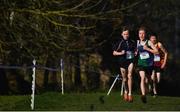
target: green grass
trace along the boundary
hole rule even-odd
[[[134,101],[133,103],[123,102],[122,98],[118,92],[113,92],[108,96],[106,96],[106,93],[74,93],[62,95],[60,94],[62,93],[48,92],[40,95],[36,95],[35,98],[35,110],[41,110],[45,111],[48,110],[52,110],[56,111],[60,110],[73,111],[71,110],[82,111],[98,110],[105,111],[133,111],[131,110],[139,111],[143,110],[150,111],[156,110],[161,111],[168,111],[172,110],[173,111],[180,110],[180,97],[171,97],[159,96],[156,98],[151,97],[153,96],[149,96],[147,97],[148,101],[147,104],[143,104],[140,99],[140,95],[134,95]],[[28,96],[0,96],[0,110],[30,110],[30,95],[26,95]],[[102,96],[104,96],[104,103],[103,103],[98,99]]]

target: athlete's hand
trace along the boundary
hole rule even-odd
[[[125,54],[125,50],[122,50],[121,53],[122,55]]]
[[[161,69],[164,69],[165,68],[165,64],[162,64],[161,67]]]
[[[135,51],[134,53],[136,57],[138,53],[138,52],[139,51]]]
[[[149,51],[149,48],[145,45],[144,44],[143,49]]]

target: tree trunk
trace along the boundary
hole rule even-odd
[[[5,71],[3,70],[5,69],[0,69],[0,94],[7,94],[9,89],[8,84],[8,82]]]
[[[80,71],[81,73],[80,66],[80,58],[79,60],[80,56],[79,58],[79,53],[76,53],[75,56],[75,85],[79,90],[82,84],[81,77]]]
[[[49,70],[45,70],[44,75],[43,85],[46,90],[48,87],[48,80],[49,74]],[[47,60],[45,66],[48,67],[50,66],[50,60],[48,55]]]
[[[65,53],[64,62],[64,72],[65,70],[64,75],[64,81],[66,89],[66,91],[72,91],[74,84],[73,86],[73,82],[72,78],[75,73],[74,74],[73,63],[73,59],[74,59],[72,55],[67,53]]]
[[[176,16],[175,23],[175,40],[174,38],[175,46],[175,58],[177,58],[179,57],[179,44],[180,30],[179,32],[180,26],[180,19],[177,17]],[[175,59],[175,60],[176,60],[177,59]]]

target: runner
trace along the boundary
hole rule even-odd
[[[122,32],[121,34],[123,38],[121,38],[119,42],[116,45],[113,50],[113,54],[114,56],[118,56],[118,61],[120,69],[121,74],[123,79],[123,82],[125,86],[125,89],[123,97],[125,101],[132,102],[133,102],[132,91],[132,74],[134,63],[133,65],[134,59],[134,54],[136,47],[136,45],[134,41],[129,38],[129,29],[127,27],[123,27]]]
[[[153,53],[157,53],[158,52],[156,48],[152,43],[149,39],[148,41],[145,37],[146,35],[146,29],[143,27],[142,26],[139,30],[139,40],[137,40],[137,50],[138,62],[137,66],[138,65],[139,74],[141,79],[140,83],[141,93],[142,94],[141,99],[143,103],[146,103],[147,102],[146,97],[146,83],[147,83],[146,79],[148,79],[150,81],[149,79],[151,79],[150,77],[152,72],[153,60]]]
[[[158,50],[158,54],[154,54],[154,64],[153,71],[151,77],[153,81],[153,96],[156,97],[157,95],[157,85],[160,81],[160,76],[162,72],[165,67],[167,60],[168,53],[166,49],[164,48],[161,42],[158,42],[157,37],[157,35],[155,34],[151,34],[150,36],[150,40],[154,45],[157,49]]]

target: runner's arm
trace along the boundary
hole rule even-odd
[[[116,42],[119,44],[115,44],[117,45],[113,47],[113,54],[114,56],[123,55],[125,54],[125,50],[124,50],[120,47],[123,47],[121,45],[123,41],[122,39],[120,42]],[[120,49],[121,49],[121,50],[120,51]]]
[[[125,50],[120,51],[122,52],[114,51],[113,50],[113,54],[114,56],[123,55],[125,54]]]
[[[158,52],[157,48],[155,47],[151,41],[148,41],[149,46],[153,49],[148,48],[145,44],[143,48],[148,51],[154,54],[157,54]]]
[[[167,62],[168,52],[167,51],[161,43],[158,43],[161,50],[164,54],[164,60],[162,65],[161,66],[162,70],[164,68]]]

